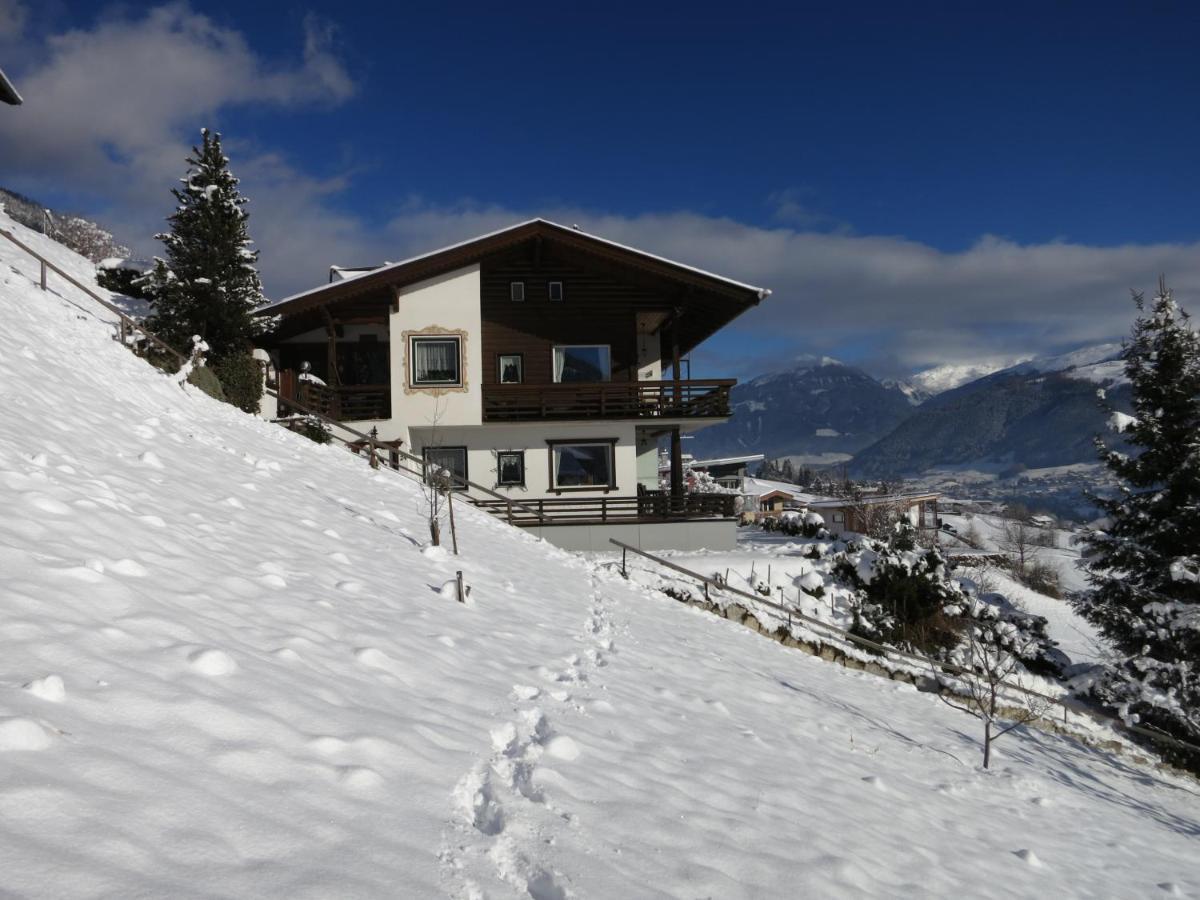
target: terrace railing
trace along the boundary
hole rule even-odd
[[[483,390],[483,416],[485,421],[518,421],[541,420],[681,418],[722,418],[731,415],[730,392],[736,382],[735,378],[714,380],[650,381],[486,385]]]
[[[283,370],[279,376],[279,397],[282,405],[297,404],[335,421],[356,421],[385,420],[391,418],[391,394],[390,385],[331,386],[303,378],[293,370]]]
[[[520,526],[567,524],[603,524],[664,522],[711,518],[731,518],[736,514],[737,494],[686,494],[677,498],[665,492],[649,492],[635,496],[615,496],[561,497],[541,499],[530,499],[523,501],[524,510],[516,510],[509,521]],[[504,500],[474,500],[477,506],[507,519],[507,505]]]

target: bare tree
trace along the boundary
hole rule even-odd
[[[1015,625],[988,616],[983,604],[973,599],[968,616],[966,641],[961,664],[966,671],[955,676],[962,687],[962,695],[939,693],[943,702],[980,720],[983,724],[983,768],[989,769],[992,743],[1012,731],[1044,715],[1051,703],[1027,695],[1020,701],[1004,698],[1003,693],[1007,683],[1020,669],[1020,656],[1030,651],[1035,643],[1031,638],[1024,638]]]
[[[1037,531],[1023,520],[1005,520],[1003,535],[999,542],[1001,548],[1005,553],[1018,577],[1023,579],[1029,566],[1036,554],[1039,545]]]
[[[860,493],[855,495],[855,501],[852,507],[856,530],[876,540],[886,540],[891,536],[896,524],[905,516],[906,507],[903,503],[873,501]]]
[[[439,448],[438,426],[444,415],[445,409],[441,393],[437,392],[432,413],[427,421],[431,426],[430,437],[423,450],[424,462],[422,466],[422,509],[428,520],[432,546],[441,546],[441,520],[446,515],[450,501],[450,493],[454,486],[452,473],[434,460],[430,459],[429,451]]]

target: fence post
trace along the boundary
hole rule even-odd
[[[626,548],[622,547],[622,561],[621,572],[623,577],[628,578],[626,566],[626,560],[627,552]]]
[[[44,292],[47,288],[47,267],[45,259],[40,259],[40,287]]]
[[[458,602],[465,604],[465,591],[462,571],[458,570],[456,573],[456,582]]]
[[[446,490],[447,505],[448,509],[453,551],[455,555],[459,554],[456,533],[453,500],[453,488],[448,486]],[[460,582],[461,584],[461,573],[459,573]]]
[[[508,524],[512,525],[513,521],[512,502],[511,498],[506,501],[507,519]]]

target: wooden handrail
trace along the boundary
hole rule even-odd
[[[377,439],[346,424],[330,418],[307,407],[295,400],[280,397],[278,393],[267,388],[263,393],[298,410],[302,415],[316,419],[333,428],[340,429],[353,435],[370,448],[370,454],[373,459],[377,452],[376,445],[382,443]],[[510,507],[542,519],[546,518],[520,501],[516,501],[484,486],[450,473],[449,479],[458,487],[478,491],[503,502]],[[389,447],[389,453],[395,453],[400,458],[419,463],[422,467],[422,475],[426,464],[425,459],[396,447]],[[336,435],[332,435],[349,447],[350,442]],[[467,497],[471,503],[478,506],[482,503],[473,498]]]
[[[676,382],[671,380],[647,380],[582,382],[574,381],[538,384],[525,382],[521,383],[491,384],[484,385],[484,389],[501,389],[506,392],[520,393],[525,392],[532,393],[549,390],[567,393],[581,388],[604,389],[620,392],[624,390],[631,392],[640,389],[664,389],[670,391],[677,385],[684,388],[735,387],[738,379],[689,379]]]
[[[188,361],[186,356],[146,329],[135,320],[116,306],[103,298],[20,240],[8,230],[0,228],[0,236],[4,237],[40,262],[42,266],[54,272],[70,284],[82,291],[94,300],[116,315],[125,323],[138,331],[149,340],[175,357],[183,366]],[[45,290],[44,272],[41,287]]]

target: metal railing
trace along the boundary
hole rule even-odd
[[[569,419],[718,418],[731,415],[730,392],[736,382],[735,378],[714,380],[652,381],[485,385],[483,389],[483,417],[485,421],[505,421]]]
[[[40,263],[40,280],[39,285],[43,290],[47,290],[47,272],[53,272],[119,318],[119,337],[124,344],[129,336],[139,336],[175,358],[181,366],[187,362],[186,356],[146,329],[134,319],[119,308],[67,273],[16,237],[8,230],[0,229],[0,235],[30,255]]]

